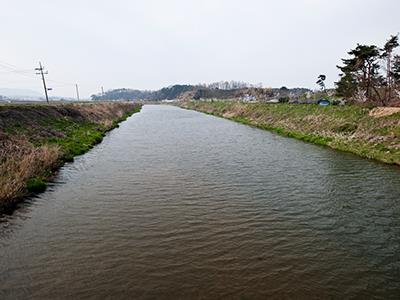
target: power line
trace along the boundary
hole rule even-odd
[[[1,72],[3,72],[12,73],[20,75],[26,77],[32,78],[34,77],[31,72],[31,70],[19,70],[11,69],[10,67],[4,66],[0,64],[0,68],[6,69]]]
[[[31,69],[20,69],[16,66],[12,64],[2,61],[0,61],[0,74],[3,73],[7,73],[14,74],[22,76],[26,78],[32,79],[36,78],[34,74],[33,75]],[[43,86],[47,86],[45,88],[46,99],[48,103],[48,91],[52,88],[48,88],[46,82],[56,83],[51,85],[54,87],[65,87],[69,86],[70,87],[74,86],[75,88],[75,83],[73,83],[61,81],[45,78],[44,77],[45,74],[49,74],[47,72],[43,72],[43,75],[42,72],[44,70],[43,65],[42,67],[40,63],[39,67],[34,70],[40,72],[36,74],[42,76]],[[40,69],[42,68],[43,70]]]
[[[4,68],[5,67],[0,64],[0,68],[3,68],[3,70],[1,71],[0,72],[8,72],[17,73],[22,73],[20,74],[27,73],[25,74],[31,73],[32,69],[17,70],[5,69]]]
[[[0,68],[7,69],[3,72],[9,72],[18,74],[23,76],[30,77],[34,75],[31,75],[31,69],[18,69],[18,67],[14,65],[7,63],[3,61],[0,61]],[[48,82],[52,82],[61,84],[67,86],[67,85],[71,86],[75,86],[75,83],[73,83],[61,81],[51,79],[47,79]]]
[[[55,80],[51,79],[47,79],[47,81],[48,81],[61,84],[65,86],[74,86],[75,84],[76,83],[71,83]]]
[[[7,69],[7,71],[11,72],[22,73],[31,73],[31,68],[27,69],[19,69],[18,67],[8,63],[0,61],[0,67]]]
[[[3,61],[0,61],[1,64],[6,65],[7,65],[12,68],[16,68],[18,67],[14,65]]]

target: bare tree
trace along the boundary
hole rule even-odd
[[[385,102],[388,103],[392,99],[393,81],[393,77],[394,75],[392,69],[393,71],[393,53],[394,49],[398,47],[399,46],[398,39],[398,35],[393,36],[393,34],[383,47],[381,56],[383,60],[384,59],[386,67],[386,80],[385,85],[386,83],[385,94]]]

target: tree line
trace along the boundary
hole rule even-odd
[[[232,80],[230,81],[223,81],[215,82],[207,84],[206,83],[198,84],[197,86],[201,88],[215,89],[228,90],[234,90],[248,88],[262,88],[262,83],[255,84],[251,84],[246,82],[240,81],[236,81]]]
[[[336,67],[341,71],[339,82],[335,82],[337,88],[332,92],[338,97],[343,98],[349,102],[362,103],[372,103],[385,106],[400,100],[400,54],[395,52],[399,47],[399,35],[392,35],[381,48],[375,45],[365,45],[359,44],[348,52],[349,58],[342,59],[342,65]],[[212,98],[220,99],[241,98],[246,95],[253,96],[260,100],[265,100],[276,97],[287,98],[300,98],[306,95],[313,94],[319,97],[329,95],[332,90],[327,91],[325,85],[326,75],[319,75],[316,84],[320,87],[320,91],[312,93],[309,89],[294,88],[290,89],[283,87],[279,89],[268,89],[262,88],[262,84],[252,84],[241,81],[220,81],[207,84],[203,83],[195,85],[174,85],[154,91],[130,89],[114,89],[102,94],[91,95],[93,100],[151,100],[155,101],[167,99],[176,99],[182,97],[189,97],[193,99]]]
[[[262,101],[278,97],[278,98],[285,97],[289,99],[289,96],[294,97],[299,97],[305,93],[312,91],[304,88],[290,88],[285,87],[277,88],[268,88],[256,87],[259,86],[241,82],[225,81],[229,83],[229,88],[225,85],[221,86],[222,82],[209,84],[187,85],[174,85],[154,91],[121,88],[107,91],[103,94],[95,94],[91,96],[92,100],[139,100],[158,101],[166,99],[199,99],[233,99],[235,98],[239,99],[248,96],[252,96]]]
[[[97,94],[91,95],[92,100],[149,100],[156,101],[166,99],[175,99],[183,93],[194,90],[196,86],[190,85],[175,85],[166,87],[156,91],[143,90],[120,88],[122,89],[115,89],[107,91],[103,94]]]
[[[127,89],[125,88],[109,90],[103,94],[95,94],[91,95],[92,100],[133,100],[137,99],[148,100],[155,100],[153,101],[168,99],[175,99],[187,92],[194,92],[198,97],[202,97],[204,95],[211,96],[215,95],[216,98],[231,97],[232,95],[236,95],[236,91],[251,88],[261,88],[262,84],[252,84],[240,81],[235,81],[221,81],[207,84],[203,83],[195,85],[181,85],[179,84],[166,87],[155,91],[131,89]]]
[[[353,49],[348,52],[350,58],[342,59],[343,66],[336,66],[341,70],[340,79],[336,84],[336,92],[338,96],[348,99],[354,102],[370,102],[379,104],[385,106],[389,104],[394,100],[400,98],[400,55],[394,52],[399,46],[398,35],[392,35],[381,48],[375,45],[363,45],[359,44]]]

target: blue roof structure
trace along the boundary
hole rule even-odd
[[[317,101],[317,104],[323,106],[329,106],[331,104],[329,100],[325,99],[321,99]]]

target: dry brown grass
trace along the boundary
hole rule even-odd
[[[18,105],[0,106],[0,213],[11,206],[28,193],[29,183],[36,182],[43,182],[50,178],[54,169],[61,165],[63,161],[71,159],[76,155],[81,154],[90,149],[90,146],[100,141],[99,136],[103,135],[125,117],[140,108],[140,104],[129,102],[94,102],[90,103],[38,105]]]
[[[400,112],[400,107],[378,107],[376,108],[375,108],[369,112],[369,115],[373,117],[382,117],[391,115]]]
[[[48,145],[39,147],[35,147],[22,136],[16,137],[0,137],[0,202],[10,201],[23,195],[26,185],[27,179],[38,176],[43,176],[55,166],[60,156],[60,150],[58,146],[54,145]]]
[[[397,108],[387,108],[371,110],[365,107],[355,105],[323,107],[316,105],[268,104],[252,104],[224,101],[205,102],[197,101],[180,103],[182,107],[196,110],[235,120],[247,124],[270,130],[286,136],[293,137],[312,143],[328,146],[332,148],[357,154],[363,157],[376,159],[388,163],[400,165],[400,113]]]
[[[18,125],[20,125],[26,128],[33,128],[42,127],[40,126],[41,122],[45,122],[49,119],[67,119],[76,122],[91,122],[102,125],[109,125],[113,123],[113,121],[122,117],[140,106],[136,103],[130,102],[106,102],[98,103],[94,102],[92,103],[66,104],[40,105],[30,105],[10,106],[0,107],[0,130],[5,131],[7,127]],[[39,133],[42,134],[46,132],[41,129]]]
[[[132,110],[135,104],[129,103],[119,102],[114,103],[98,103],[94,105],[93,104],[81,105],[80,104],[78,108],[80,112],[85,119],[86,120],[107,126],[111,126],[111,125],[116,118],[120,118],[124,116],[128,111]]]

